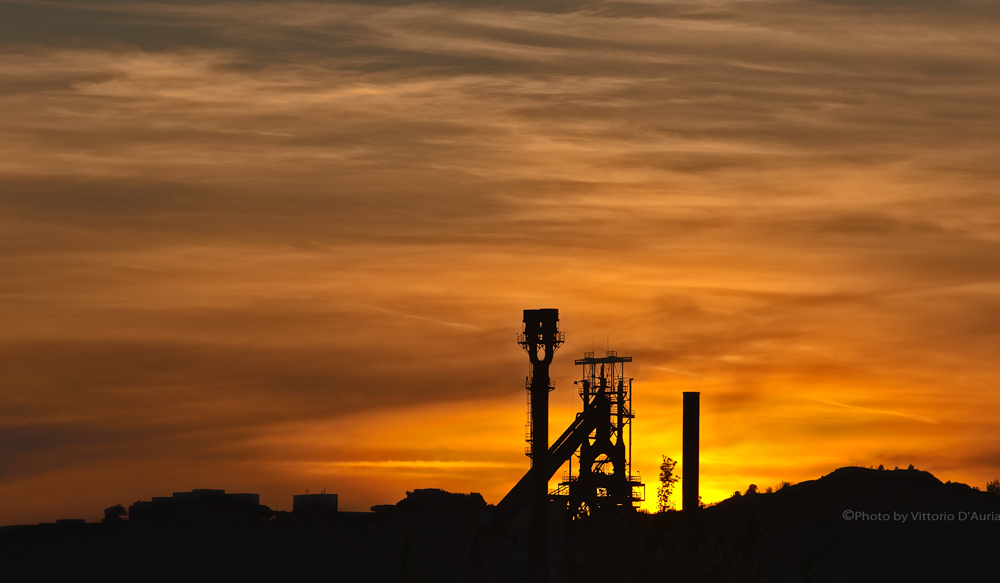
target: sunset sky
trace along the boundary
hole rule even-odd
[[[347,511],[398,501],[415,487],[478,492],[495,504],[529,467],[524,448],[526,356],[514,342],[525,308],[558,308],[566,341],[553,362],[551,433],[558,436],[579,410],[574,359],[610,348],[634,358],[634,467],[643,475],[652,507],[660,455],[681,459],[681,392],[702,391],[702,494],[708,503],[748,487],[814,479],[844,465],[908,466],[981,487],[1000,474],[1000,9],[992,0],[905,0],[305,2],[6,1],[0,11],[0,525],[102,516],[103,508],[199,487],[261,493],[262,504],[290,511],[292,495],[327,488]]]

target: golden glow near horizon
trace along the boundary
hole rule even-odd
[[[551,431],[559,435],[579,408],[573,359],[608,346],[634,358],[634,459],[653,505],[660,455],[680,459],[681,392],[702,391],[702,493],[708,503],[747,488],[813,479],[844,465],[914,466],[977,486],[1000,476],[1000,448],[991,440],[1000,422],[1000,235],[998,184],[1000,57],[996,9],[972,4],[784,2],[395,3],[391,6],[330,2],[199,3],[112,2],[77,5],[26,0],[0,3],[0,299],[0,495],[6,500],[0,524],[101,516],[102,508],[199,486],[261,493],[263,502],[287,510],[293,494],[326,487],[348,510],[397,501],[415,487],[478,492],[495,504],[528,467],[523,448],[525,357],[514,342],[523,308],[558,307],[567,341],[554,360]]]

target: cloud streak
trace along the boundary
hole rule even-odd
[[[417,315],[399,313],[395,311],[365,304],[353,304],[360,307],[397,316],[451,327],[481,331],[482,329],[478,327],[466,324],[444,321]]]
[[[902,412],[876,409],[841,403],[816,399],[808,399],[813,401],[842,408],[879,414],[897,416],[925,423],[939,423],[936,419],[929,417]]]

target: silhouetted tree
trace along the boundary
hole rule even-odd
[[[103,523],[118,523],[122,522],[127,514],[127,510],[120,504],[104,509],[104,516]]]
[[[674,487],[679,478],[675,475],[676,461],[666,456],[662,456],[662,461],[660,467],[660,474],[659,478],[660,484],[657,494],[658,498],[658,511],[662,513],[675,507],[670,500]]]
[[[1000,479],[996,479],[987,483],[986,491],[991,494],[1000,495]]]
[[[758,488],[756,484],[750,484],[745,494],[748,495],[758,494]]]

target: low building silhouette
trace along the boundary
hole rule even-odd
[[[155,497],[150,501],[137,501],[129,507],[129,521],[134,524],[150,523],[159,524],[248,524],[262,521],[270,515],[270,509],[259,504],[259,494],[247,493],[227,493],[223,490],[211,489],[196,489],[189,492],[178,492],[169,497]]]
[[[325,493],[293,495],[293,514],[301,516],[315,516],[332,518],[338,513],[338,494],[330,494]]]

